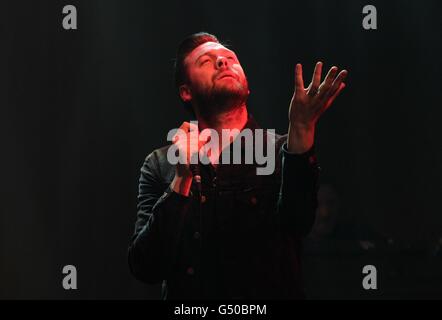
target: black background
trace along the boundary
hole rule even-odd
[[[251,89],[249,110],[263,127],[274,128],[280,133],[286,132],[288,106],[293,90],[294,65],[300,61],[304,66],[305,83],[309,82],[315,62],[322,59],[328,71],[333,64],[349,70],[346,89],[322,118],[317,131],[317,149],[322,168],[322,181],[333,184],[339,192],[343,212],[405,245],[427,245],[441,236],[441,103],[441,1],[274,1],[118,1],[114,0],[64,1],[17,1],[0,2],[0,189],[0,298],[158,298],[160,287],[144,286],[130,276],[126,260],[127,247],[134,228],[139,170],[147,153],[167,143],[166,133],[189,118],[180,103],[173,82],[172,62],[178,42],[188,34],[204,30],[213,33],[231,45],[238,55],[248,77]],[[78,291],[65,291],[62,287],[62,266],[74,264],[78,271]],[[376,5],[378,13],[378,30],[367,31],[362,28],[362,8],[368,4]],[[78,30],[64,30],[62,8],[70,3],[78,9]]]

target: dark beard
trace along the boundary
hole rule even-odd
[[[227,89],[223,87],[214,87],[209,90],[205,89],[193,91],[193,98],[197,106],[198,110],[196,110],[197,114],[206,119],[210,119],[218,114],[225,113],[236,109],[243,105],[247,100],[249,94],[247,81],[246,83],[234,89]]]

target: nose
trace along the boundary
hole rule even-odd
[[[226,57],[220,56],[217,58],[216,65],[218,69],[225,68],[228,66],[228,59],[224,58]]]

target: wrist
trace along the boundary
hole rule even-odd
[[[306,152],[311,149],[314,143],[315,125],[307,125],[301,124],[291,123],[289,124],[287,146],[288,152],[297,154],[301,154]]]
[[[312,122],[313,123],[306,123],[295,121],[290,121],[289,124],[289,128],[298,133],[303,133],[314,132],[316,124]]]

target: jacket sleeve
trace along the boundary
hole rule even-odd
[[[139,181],[139,185],[137,209],[137,218],[135,226],[135,232],[131,240],[128,251],[128,260],[131,273],[139,280],[150,284],[154,284],[166,279],[173,265],[184,217],[191,204],[191,198],[179,194],[172,191],[170,187],[165,190],[164,183],[161,182],[157,155],[153,152],[146,159],[141,169],[141,173]]]
[[[318,180],[320,169],[318,165],[313,147],[304,154],[292,154],[287,151],[287,145],[285,142],[281,149],[282,157],[282,180],[278,203],[278,212],[281,229],[290,234],[297,237],[305,237],[310,231],[314,223],[317,206]]]

